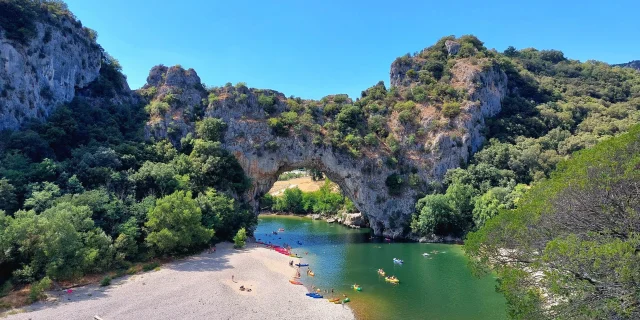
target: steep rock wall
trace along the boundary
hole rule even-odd
[[[44,120],[59,104],[71,101],[74,97],[77,89],[85,87],[98,77],[101,65],[102,51],[86,30],[67,17],[61,17],[55,24],[45,21],[36,22],[36,35],[25,44],[7,38],[4,30],[0,26],[0,129],[16,129],[26,120],[30,118]]]

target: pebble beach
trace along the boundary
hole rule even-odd
[[[306,296],[307,290],[304,286],[290,284],[289,281],[296,271],[288,265],[290,258],[270,249],[250,243],[248,248],[235,251],[230,243],[219,244],[215,253],[207,252],[163,265],[160,270],[115,279],[110,286],[104,287],[93,285],[75,288],[72,293],[62,292],[51,292],[52,299],[25,307],[21,313],[10,315],[5,319],[57,320],[90,319],[110,320],[115,319],[301,319],[355,319],[351,309],[346,305],[333,304],[324,299],[314,299]],[[240,285],[252,291],[240,291]]]

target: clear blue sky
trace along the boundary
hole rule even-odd
[[[151,66],[159,64],[171,65],[180,64],[186,68],[194,68],[206,85],[223,85],[227,82],[246,82],[250,87],[275,89],[285,94],[317,99],[329,94],[346,93],[355,98],[365,89],[382,80],[388,85],[389,64],[397,57],[427,47],[443,36],[474,34],[489,47],[501,51],[511,44],[517,48],[560,49],[570,58],[582,60],[594,59],[616,64],[640,58],[640,3],[628,0],[602,1],[513,1],[424,1],[274,0],[270,1],[210,0],[109,0],[103,1],[67,0],[69,7],[85,25],[99,32],[98,42],[121,63],[133,89],[143,86]]]

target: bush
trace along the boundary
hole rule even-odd
[[[34,282],[31,286],[29,294],[29,301],[32,303],[45,298],[44,291],[50,289],[52,285],[52,281],[49,277],[45,277],[35,284]]]
[[[169,111],[170,107],[170,106],[167,102],[159,101],[154,101],[146,106],[145,105],[145,110],[149,115],[154,116],[163,116]]]
[[[274,96],[269,96],[262,94],[260,94],[258,98],[258,102],[263,108],[266,112],[270,114],[274,112],[275,111],[275,107],[276,99]]]
[[[103,278],[100,283],[100,286],[107,286],[111,284],[112,278],[110,276],[107,276],[103,277]]]
[[[199,137],[205,140],[212,141],[220,141],[224,138],[224,133],[227,127],[227,124],[219,118],[206,118],[196,123],[196,131]]]
[[[144,264],[142,268],[143,271],[146,272],[153,270],[160,267],[160,263],[158,262],[152,262],[150,263]]]
[[[234,243],[234,248],[238,249],[243,248],[246,244],[247,235],[246,232],[245,228],[240,228],[242,229],[239,229],[236,235],[233,239]]]
[[[404,179],[399,174],[395,173],[389,175],[385,181],[385,185],[386,185],[388,189],[388,193],[391,195],[396,196],[401,194],[404,187]]]
[[[454,118],[460,114],[461,110],[460,103],[456,102],[445,102],[442,108],[442,112],[445,117],[450,118]]]

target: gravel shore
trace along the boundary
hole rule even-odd
[[[295,271],[288,266],[289,258],[267,248],[253,247],[242,250],[233,250],[230,244],[221,244],[215,253],[205,253],[167,264],[159,270],[114,280],[110,286],[102,288],[96,285],[77,288],[71,294],[53,293],[59,297],[54,301],[40,302],[24,308],[26,312],[9,316],[5,319],[55,320],[92,319],[96,316],[103,320],[122,319],[324,319],[355,319],[352,311],[346,306],[330,303],[325,299],[313,299],[306,296],[307,288],[290,284],[289,280]],[[241,285],[253,290],[249,292],[238,290]]]

